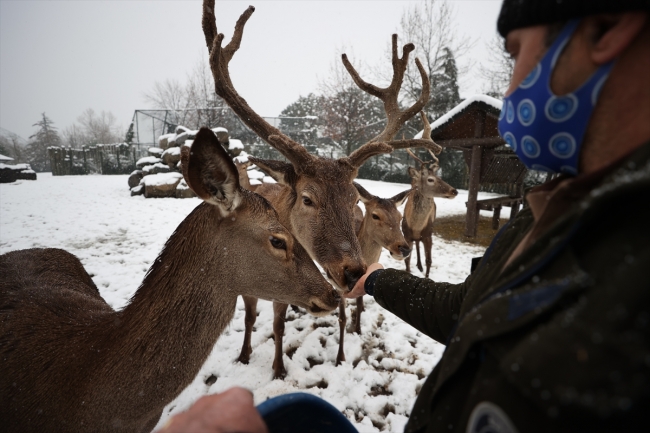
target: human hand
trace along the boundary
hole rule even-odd
[[[252,393],[244,388],[234,387],[222,393],[202,397],[186,411],[176,415],[168,421],[166,425],[155,433],[224,433],[228,432],[257,433],[268,433],[268,429],[254,405]]]
[[[366,272],[357,282],[351,291],[343,294],[343,297],[348,298],[357,298],[366,294],[364,287],[366,279],[370,274],[376,270],[385,268],[379,263],[373,263],[368,267]]]

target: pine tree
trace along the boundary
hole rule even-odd
[[[280,114],[281,119],[280,124],[280,129],[291,138],[296,141],[307,147],[308,151],[314,151],[318,141],[318,129],[323,125],[323,111],[324,97],[311,93],[304,97],[300,96],[298,100],[287,106]]]
[[[125,143],[130,144],[134,143],[133,142],[134,136],[134,126],[133,122],[132,122],[129,127],[126,134],[125,139]]]
[[[48,147],[55,146],[59,146],[61,142],[60,138],[52,120],[47,117],[45,113],[42,113],[42,119],[32,126],[39,128],[36,133],[29,137],[32,141],[27,145],[27,157],[29,162],[34,170],[39,172],[51,170],[50,161],[48,151]]]

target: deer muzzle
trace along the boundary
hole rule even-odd
[[[309,313],[315,316],[323,316],[327,314],[337,308],[341,299],[339,294],[336,290],[332,290],[324,296],[320,297],[314,297],[310,298],[309,305],[307,309]]]

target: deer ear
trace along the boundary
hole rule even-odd
[[[366,204],[374,199],[375,197],[362,187],[362,186],[355,182],[353,182],[353,184],[359,193],[360,197],[360,200],[365,204]]]
[[[408,172],[410,177],[414,179],[419,179],[420,175],[420,172],[416,169],[412,167],[408,167]]]
[[[181,150],[181,164],[184,177],[188,185],[200,198],[209,203],[218,206],[224,211],[229,212],[234,210],[241,201],[241,197],[238,172],[233,162],[220,143],[214,132],[207,128],[201,128],[190,147],[183,146]]]
[[[409,189],[402,192],[390,198],[389,200],[397,207],[401,206],[406,200],[408,198],[409,194],[412,190],[413,189]]]
[[[282,161],[261,159],[249,156],[249,160],[256,165],[279,183],[279,184],[291,187],[295,183],[296,175],[293,165]]]

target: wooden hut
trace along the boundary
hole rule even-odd
[[[444,148],[461,150],[469,170],[468,194],[465,236],[476,237],[479,210],[494,210],[493,228],[498,228],[501,207],[511,207],[511,218],[517,213],[523,200],[523,183],[527,169],[499,135],[497,127],[502,101],[484,95],[476,95],[468,98],[433,123],[431,136],[433,140]],[[506,184],[514,186],[510,195],[484,200],[477,199],[480,186],[488,184]]]

